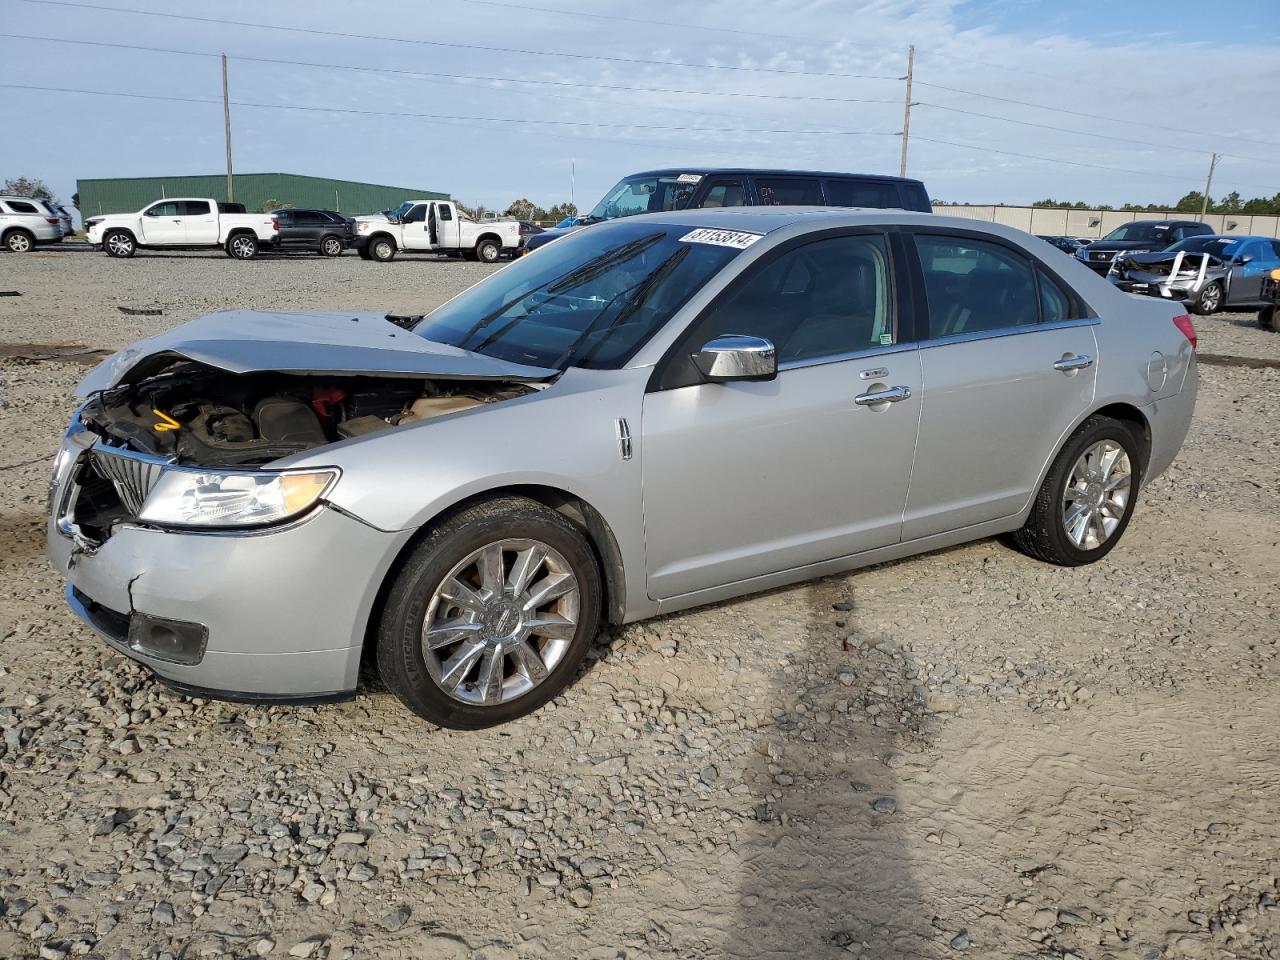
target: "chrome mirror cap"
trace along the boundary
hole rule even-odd
[[[708,382],[724,382],[775,379],[777,374],[776,348],[770,340],[758,337],[741,335],[722,335],[707,343],[691,357],[695,366]]]

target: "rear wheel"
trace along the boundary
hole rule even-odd
[[[117,230],[108,232],[103,238],[103,247],[108,256],[120,258],[126,258],[133,257],[136,252],[136,242],[133,236],[125,231]]]
[[[1217,312],[1223,305],[1223,287],[1219,281],[1213,281],[1205,286],[1201,291],[1192,308],[1199,315],[1211,315]]]
[[[22,253],[29,252],[35,246],[33,234],[21,229],[14,229],[4,236],[4,247],[12,253]]]
[[[501,244],[491,238],[484,238],[477,242],[475,249],[475,257],[480,261],[486,263],[496,263],[500,258],[502,250]]]
[[[370,242],[368,249],[371,259],[380,262],[388,262],[395,258],[396,252],[396,244],[388,237],[377,237]]]
[[[227,241],[226,251],[231,258],[245,260],[253,259],[258,254],[259,246],[256,236],[246,233],[242,233],[233,236]]]
[[[377,661],[382,680],[414,713],[436,724],[457,729],[478,729],[503,723],[532,712],[565,689],[574,678],[597,631],[601,608],[601,580],[595,557],[583,534],[565,517],[530,499],[510,497],[475,504],[433,528],[403,564],[390,590],[379,627]]]
[[[1011,537],[1014,547],[1034,558],[1062,566],[1077,566],[1092,563],[1104,557],[1116,545],[1129,523],[1141,478],[1141,444],[1128,425],[1108,417],[1094,416],[1085,421],[1059,452],[1037,495],[1026,524]]]
[[[319,251],[323,256],[330,257],[340,256],[344,248],[341,239],[335,236],[327,236],[322,238],[320,242]]]

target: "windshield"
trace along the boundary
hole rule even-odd
[[[410,201],[406,201],[396,208],[392,213],[391,219],[402,219],[414,208],[415,204]]]
[[[612,369],[627,361],[703,285],[740,252],[739,247],[685,239],[695,233],[688,227],[645,222],[603,225],[571,234],[496,272],[428,315],[413,330],[422,337],[516,363],[563,369],[572,366]]]
[[[1207,253],[1224,260],[1230,259],[1240,255],[1244,246],[1244,241],[1238,238],[1202,236],[1183,240],[1169,248],[1169,252],[1185,251],[1199,253]]]
[[[645,213],[664,212],[682,209],[688,204],[694,190],[702,176],[697,174],[673,174],[669,175],[639,175],[625,178],[608,191],[587,217],[588,221],[608,220]]]
[[[1102,239],[1112,241],[1132,241],[1168,244],[1173,236],[1173,228],[1166,224],[1158,224],[1135,222],[1117,228]]]

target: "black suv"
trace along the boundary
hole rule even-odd
[[[275,249],[284,251],[293,250],[314,250],[325,256],[338,256],[355,242],[355,221],[333,211],[300,209],[280,209],[272,212],[279,220],[279,235],[275,242]]]
[[[887,176],[823,172],[728,168],[681,168],[645,172],[625,177],[609,190],[592,211],[572,226],[549,229],[526,240],[524,250],[528,252],[572,231],[593,223],[638,214],[692,208],[762,205],[790,205],[879,208],[894,208],[932,213],[932,207],[925,186],[918,180]]]
[[[1214,230],[1207,224],[1195,221],[1179,220],[1137,220],[1116,228],[1103,238],[1080,248],[1075,253],[1076,257],[1096,272],[1104,275],[1109,272],[1113,262],[1119,253],[1146,253],[1163,251],[1175,243],[1193,236],[1214,234]]]

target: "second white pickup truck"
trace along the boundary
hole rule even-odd
[[[101,247],[111,257],[132,257],[140,248],[222,248],[233,258],[245,260],[254,258],[261,248],[273,246],[279,233],[279,219],[271,214],[247,214],[239,204],[223,204],[210,199],[168,198],[154,203],[138,212],[91,217],[85,223],[89,243]]]
[[[444,253],[489,263],[497,262],[504,253],[515,256],[520,246],[520,224],[516,221],[477,222],[467,217],[450,201],[412,200],[405,202],[388,216],[376,215],[356,218],[357,250],[362,258],[384,262],[392,260],[399,250]]]

